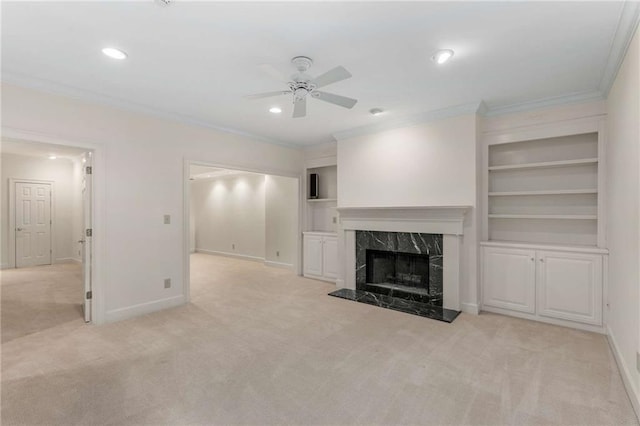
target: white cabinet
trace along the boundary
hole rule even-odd
[[[543,316],[582,322],[597,325],[602,324],[602,256],[590,254],[547,251],[539,251],[537,255],[538,263],[537,273],[538,289],[538,313]]]
[[[531,313],[535,313],[535,251],[531,250],[502,248],[498,247],[489,247],[482,250],[483,264],[484,304],[501,308]]]
[[[569,321],[598,326],[602,326],[603,262],[603,254],[596,249],[584,249],[577,251],[552,249],[548,247],[505,246],[487,243],[483,243],[482,252],[482,279],[483,309],[507,314],[512,313],[532,319],[542,320],[549,319]]]
[[[337,277],[337,266],[338,262],[337,255],[337,237],[334,233],[312,232],[305,232],[303,239],[303,259],[304,265],[303,270],[304,276],[331,281],[335,281]]]

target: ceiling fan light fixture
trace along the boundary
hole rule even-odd
[[[279,107],[275,106],[269,109],[269,112],[275,114],[280,114],[282,111],[283,110]]]
[[[102,53],[107,56],[113,59],[122,60],[126,59],[128,55],[123,51],[112,47],[106,47],[102,49]]]
[[[443,49],[438,51],[433,55],[432,59],[438,64],[443,64],[451,59],[454,55],[454,51],[450,49]]]
[[[54,160],[57,159],[57,156],[55,155],[51,155],[48,157],[50,160]]]
[[[384,111],[383,109],[378,108],[374,108],[369,110],[370,114],[377,116],[381,115]]]

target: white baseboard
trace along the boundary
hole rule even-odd
[[[181,295],[159,300],[117,309],[106,312],[105,319],[105,323],[109,323],[123,320],[158,311],[165,309],[182,305],[185,303],[184,295]]]
[[[626,365],[620,352],[615,338],[609,326],[606,327],[607,333],[607,338],[610,347],[615,359],[626,390],[634,410],[637,418],[640,419],[640,393],[636,388],[630,372]]]
[[[603,334],[606,334],[606,329],[602,326],[590,325],[572,321],[544,317],[522,312],[515,311],[483,305],[480,310],[482,312],[488,312],[535,321],[560,326]]]
[[[265,262],[264,258],[235,253],[216,251],[196,248],[196,252],[199,253],[209,254],[235,258],[259,262]]]
[[[461,303],[461,311],[467,313],[477,315],[479,314],[479,307],[477,304],[469,303]]]
[[[10,267],[11,266],[7,263],[3,263],[1,264],[0,265],[0,269],[9,269]]]
[[[294,268],[293,264],[269,261],[265,260],[264,262],[265,266],[280,268],[290,270],[294,270]]]
[[[345,281],[346,280],[341,279],[337,279],[336,282],[336,287],[337,289],[346,288]]]
[[[53,263],[56,264],[75,263],[82,263],[81,259],[73,258],[69,257],[71,258],[59,258],[55,259]]]

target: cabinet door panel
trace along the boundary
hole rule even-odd
[[[602,324],[602,257],[598,255],[544,251],[538,251],[538,313],[543,316],[571,320],[598,325]]]
[[[535,313],[535,251],[528,250],[505,248],[487,247],[482,249],[482,268],[483,301],[484,305],[530,313]]]
[[[331,279],[337,279],[337,265],[338,261],[337,244],[337,238],[329,237],[324,237],[323,256],[323,277]]]
[[[323,250],[322,237],[311,235],[305,235],[303,247],[304,253],[304,266],[303,270],[305,275],[322,276]]]

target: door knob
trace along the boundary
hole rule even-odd
[[[23,228],[19,227],[15,229],[17,230],[15,231],[20,231],[25,230]]]
[[[78,239],[78,243],[85,243],[85,240],[83,239],[79,240]]]

